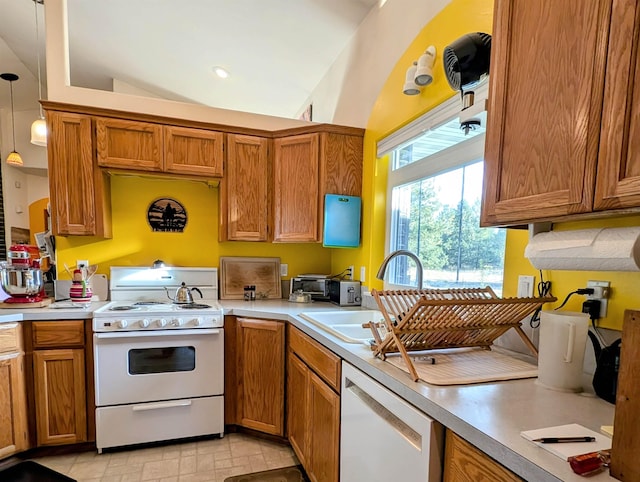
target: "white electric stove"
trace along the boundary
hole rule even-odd
[[[100,454],[104,448],[214,434],[224,435],[224,350],[223,311],[217,300],[217,268],[181,268],[111,267],[110,294],[113,301],[93,312],[96,408],[96,444]],[[193,290],[194,302],[186,304],[172,303],[171,299],[183,282]]]

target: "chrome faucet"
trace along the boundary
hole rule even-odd
[[[384,276],[388,265],[392,259],[398,256],[406,256],[414,260],[417,266],[417,289],[422,289],[423,279],[423,266],[418,256],[414,253],[410,251],[406,250],[396,250],[388,255],[384,260],[377,273],[376,277],[380,280],[384,280]]]

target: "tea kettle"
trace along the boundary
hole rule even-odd
[[[175,303],[180,304],[189,304],[194,302],[193,298],[192,291],[196,291],[200,295],[201,299],[203,296],[201,291],[197,287],[189,288],[186,286],[185,282],[182,282],[180,287],[176,291],[174,299],[169,294],[168,287],[165,287],[166,292],[168,297]]]

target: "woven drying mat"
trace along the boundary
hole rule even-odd
[[[492,350],[473,348],[464,348],[460,349],[436,350],[409,355],[421,380],[427,383],[437,385],[457,385],[506,380],[537,377],[538,373],[537,366],[514,357]],[[386,361],[408,373],[409,372],[403,359],[397,354],[393,354],[386,357]],[[431,359],[436,360],[433,365]]]

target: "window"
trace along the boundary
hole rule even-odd
[[[388,252],[405,249],[417,254],[423,265],[423,288],[458,288],[491,286],[499,296],[502,292],[505,238],[507,232],[502,228],[479,228],[483,170],[484,120],[481,127],[465,136],[459,128],[458,113],[452,106],[460,105],[456,97],[423,116],[405,129],[415,129],[415,122],[428,123],[431,127],[412,139],[399,143],[392,149],[388,184],[387,237]],[[397,257],[389,264],[385,278],[386,283],[396,287],[417,286],[416,264],[408,257]],[[395,135],[402,136],[402,130]]]

